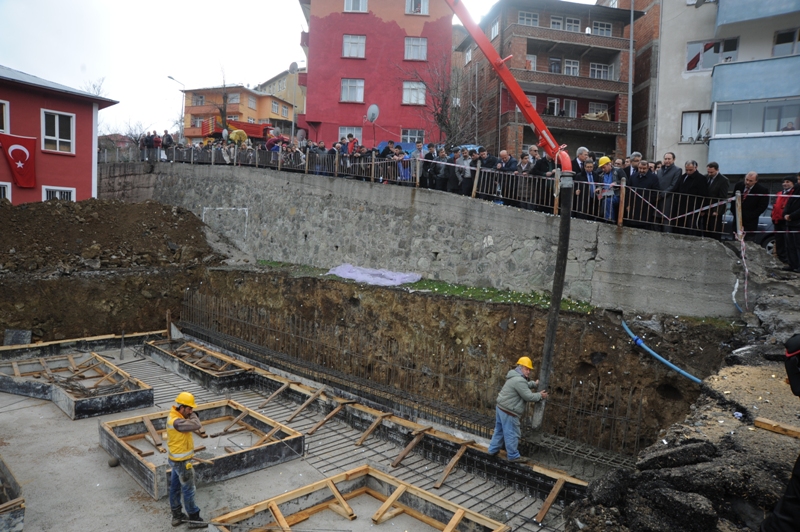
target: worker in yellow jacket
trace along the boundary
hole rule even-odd
[[[185,522],[189,523],[188,528],[206,528],[200,517],[200,511],[194,501],[195,491],[194,471],[191,460],[194,454],[194,445],[192,432],[201,429],[202,425],[197,415],[193,410],[196,406],[194,396],[187,392],[181,392],[176,399],[176,404],[172,407],[168,417],[166,426],[168,449],[168,460],[171,470],[169,498],[172,514],[172,526],[178,526]],[[186,510],[187,515],[182,512],[181,493],[183,494],[183,506]]]

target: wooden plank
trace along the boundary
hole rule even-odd
[[[442,532],[455,532],[456,528],[464,518],[466,512],[463,508],[459,508],[455,513]]]
[[[41,358],[38,358],[39,363],[41,364],[45,371],[48,375],[51,375],[51,371],[44,358],[39,357]]]
[[[13,361],[12,360],[12,365],[15,377],[19,377],[21,376],[19,368],[17,362]]]
[[[0,505],[0,513],[5,511],[24,504],[24,498],[20,497],[12,500]]]
[[[327,479],[326,484],[338,502],[337,506],[345,512],[344,514],[339,513],[344,517],[350,520],[354,520],[357,516],[353,510],[348,504],[333,482]],[[331,509],[338,513],[340,512],[332,507]]]
[[[275,502],[271,502],[269,505],[269,508],[278,524],[283,532],[291,532],[289,525],[286,521]]]
[[[248,430],[248,427],[244,426],[241,426],[237,428],[226,432],[219,432],[210,434],[209,437],[214,438],[214,437],[218,437],[224,435],[229,435],[237,433],[243,431]]]
[[[273,437],[275,433],[277,433],[281,428],[281,426],[275,426],[271,431],[260,438],[251,448],[257,447],[263,444]]]
[[[754,422],[756,427],[771,431],[777,433],[800,439],[800,428],[787,424],[773,421],[766,418],[758,417]]]
[[[222,430],[222,433],[226,433],[229,429],[235,425],[243,419],[248,415],[248,411],[246,410],[242,412],[233,420],[233,421]]]
[[[442,474],[439,480],[434,486],[435,489],[439,489],[442,485],[460,459],[464,454],[469,446],[474,443],[474,440],[469,440],[471,441],[464,442],[457,452],[449,462]]]
[[[408,445],[404,448],[391,465],[391,467],[398,467],[401,462],[413,449],[424,437],[427,431],[433,427],[428,427],[423,430],[417,431],[415,436]]]
[[[328,421],[334,417],[348,404],[356,403],[354,401],[343,401],[335,408],[323,419],[311,428],[307,433],[307,435],[311,435],[315,432]]]
[[[153,440],[153,445],[162,453],[167,452],[163,445],[163,441],[160,434],[156,431],[151,421],[148,417],[143,417],[142,419],[145,426],[149,434]]]
[[[391,413],[379,413],[374,421],[370,427],[366,430],[355,444],[355,446],[361,446],[370,434],[382,423],[383,419],[392,415]]]
[[[291,414],[284,422],[290,422],[306,408],[318,398],[324,392],[325,386],[323,386],[311,395],[308,400],[304,403]]]
[[[540,526],[542,526],[542,522],[552,505],[555,501],[557,496],[564,486],[566,481],[563,477],[557,481],[534,520],[534,522]]]
[[[376,524],[381,524],[387,518],[385,515],[386,513],[402,494],[406,491],[407,487],[405,484],[400,484],[395,491],[385,501],[372,517],[372,521]]]
[[[77,371],[77,368],[72,354],[70,354],[69,356],[68,354],[69,366],[70,370],[74,372]]]
[[[300,384],[294,381],[287,381],[271,395],[267,398],[264,402],[257,406],[257,409],[261,409],[265,406],[276,397],[279,395],[293,384]]]
[[[104,381],[111,378],[113,376],[118,373],[119,369],[113,369],[115,370],[105,375],[95,383],[92,387],[92,388],[96,388]],[[113,384],[114,382],[112,379],[111,383]]]

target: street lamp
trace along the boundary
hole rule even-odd
[[[183,87],[182,94],[180,112],[179,117],[180,115],[180,135],[179,142],[182,142],[184,139],[184,119],[185,97],[185,85],[170,75],[168,78],[175,82],[179,84]]]
[[[292,106],[293,110],[292,117],[292,124],[290,140],[294,138],[295,131],[296,111],[296,97],[297,87],[299,79],[296,77],[294,81],[294,85]],[[289,73],[295,76],[298,72],[298,65],[296,62],[292,62],[289,68]]]

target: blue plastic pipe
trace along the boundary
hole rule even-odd
[[[631,337],[636,345],[642,348],[657,360],[671,369],[700,385],[702,381],[698,378],[692,375],[663,358],[651,349],[638,337],[630,330],[625,321],[622,321],[622,325],[627,334]]]

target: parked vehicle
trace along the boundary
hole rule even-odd
[[[753,240],[755,243],[765,248],[769,253],[773,253],[775,242],[775,229],[771,218],[772,210],[771,204],[759,217],[758,230],[759,232],[754,235]],[[733,240],[735,231],[733,215],[730,209],[733,204],[729,203],[723,219],[724,224],[722,240]]]

